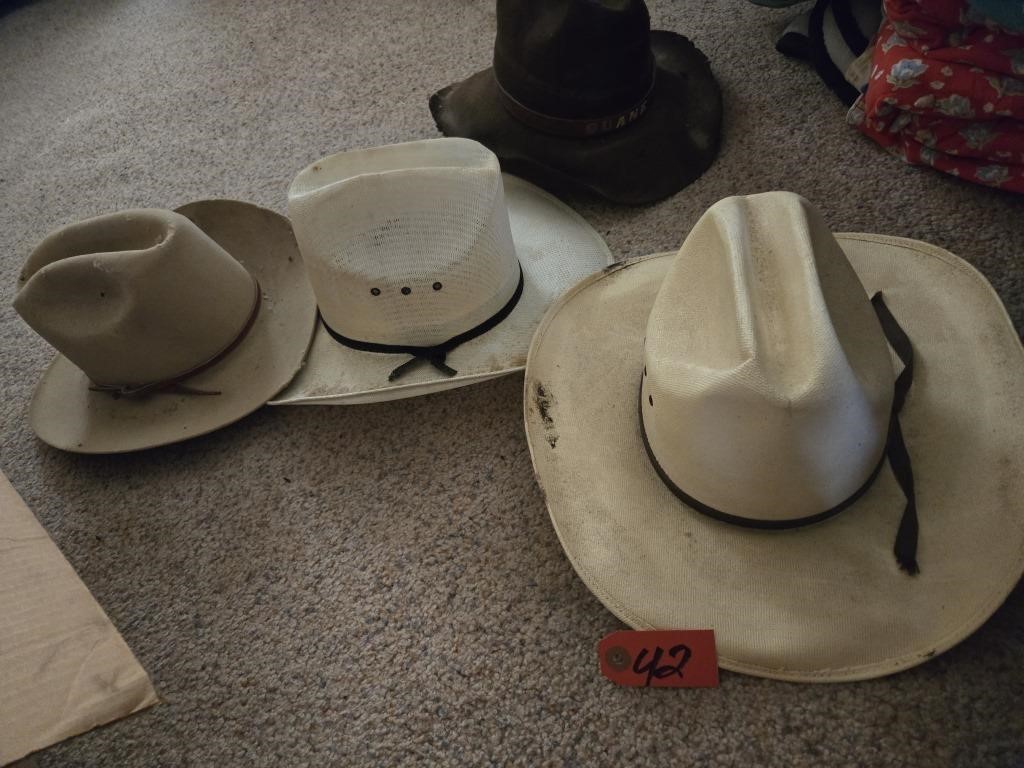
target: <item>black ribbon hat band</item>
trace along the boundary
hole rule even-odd
[[[318,310],[319,321],[330,336],[336,341],[348,347],[361,351],[412,355],[411,359],[397,366],[389,375],[388,382],[393,382],[421,362],[427,362],[447,377],[455,376],[458,372],[446,364],[447,354],[460,345],[491,330],[506,318],[518,303],[522,295],[524,286],[524,274],[520,263],[517,287],[505,305],[496,313],[472,328],[436,345],[428,346],[397,345],[363,341],[344,336],[331,328]]]
[[[872,303],[887,339],[904,366],[894,385],[894,397],[886,447],[886,451],[892,471],[904,494],[906,502],[894,546],[894,553],[901,568],[913,575],[920,571],[916,558],[918,535],[918,523],[914,482],[911,460],[904,441],[898,416],[902,409],[913,380],[914,364],[913,348],[910,340],[884,303],[881,291],[872,296]]]
[[[672,481],[657,460],[647,437],[642,414],[642,393],[639,399],[639,417],[641,436],[647,454],[655,471],[671,492],[688,506],[717,520],[745,527],[761,529],[790,529],[820,522],[837,514],[852,505],[872,486],[887,458],[906,500],[894,546],[894,554],[901,569],[913,576],[919,572],[917,560],[918,523],[911,461],[903,439],[899,417],[913,379],[913,350],[909,338],[892,315],[879,292],[872,297],[871,302],[888,342],[905,367],[894,382],[894,394],[886,445],[881,458],[864,483],[851,495],[837,505],[820,513],[795,519],[777,520],[763,520],[734,515],[710,507],[689,495]]]

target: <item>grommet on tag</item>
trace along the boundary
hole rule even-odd
[[[609,666],[620,671],[626,670],[629,666],[632,660],[630,655],[623,646],[613,646],[605,653],[605,658]]]

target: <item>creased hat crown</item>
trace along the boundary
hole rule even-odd
[[[630,108],[649,89],[653,72],[653,59],[650,46],[650,21],[646,5],[640,0],[497,0],[498,28],[494,53],[494,76],[508,94],[532,110],[565,119],[596,118]]]
[[[14,307],[30,326],[97,384],[131,386],[171,379],[215,357],[236,339],[251,317],[256,291],[254,280],[245,268],[190,220],[169,210],[137,209],[105,215],[78,222],[52,233],[34,250],[21,273]]]
[[[724,514],[765,521],[795,520],[820,514],[844,502],[870,479],[884,452],[893,394],[894,371],[887,342],[864,288],[820,214],[805,199],[791,193],[775,192],[752,196],[728,198],[711,207],[688,236],[668,272],[650,313],[645,342],[640,412],[652,455],[673,484],[697,501]]]
[[[512,239],[499,165],[495,155],[473,140],[441,138],[335,154],[318,161],[299,173],[289,189],[289,213],[323,319],[334,332],[357,341],[379,344],[427,346],[437,344],[477,326],[498,312],[512,298],[520,281],[520,269]]]

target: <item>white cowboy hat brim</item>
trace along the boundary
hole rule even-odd
[[[260,283],[263,296],[258,316],[244,339],[221,362],[183,382],[194,389],[220,391],[218,395],[181,394],[170,391],[135,399],[90,390],[89,378],[65,357],[57,355],[36,386],[29,412],[30,425],[43,441],[55,447],[78,453],[112,453],[133,451],[171,443],[202,435],[234,422],[262,406],[289,382],[301,365],[312,336],[317,311],[289,221],[279,214],[247,203],[227,200],[196,201],[177,209],[241,263]]]
[[[663,484],[644,451],[638,419],[638,392],[643,364],[642,343],[650,310],[673,255],[666,254],[626,263],[581,283],[548,311],[531,345],[525,380],[525,422],[532,459],[559,540],[581,579],[611,612],[633,628],[709,628],[715,630],[721,668],[764,677],[807,682],[849,681],[887,675],[923,662],[967,637],[996,610],[1022,575],[1024,556],[1024,351],[1004,309],[988,282],[961,259],[931,245],[899,238],[849,233],[836,236],[869,294],[879,291],[915,347],[915,376],[900,420],[913,465],[920,527],[917,576],[899,570],[892,547],[905,500],[887,464],[864,497],[832,519],[804,528],[781,531],[754,530],[717,521],[686,506]]]
[[[411,358],[407,355],[356,350],[335,341],[319,323],[305,366],[286,390],[271,401],[270,405],[370,403],[422,395],[471,384],[523,369],[532,334],[547,308],[560,294],[580,280],[610,265],[614,260],[601,236],[577,213],[550,194],[518,178],[503,173],[504,192],[516,253],[523,270],[524,283],[522,295],[512,312],[494,328],[450,351],[446,363],[458,373],[449,378],[427,363],[414,368],[392,383],[388,381],[389,373]]]

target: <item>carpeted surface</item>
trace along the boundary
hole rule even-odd
[[[10,309],[17,272],[35,243],[62,223],[128,206],[176,206],[201,197],[235,197],[284,211],[286,187],[296,171],[327,152],[437,135],[426,104],[431,92],[488,64],[494,31],[493,0],[350,0],[336,3],[98,1],[0,3],[0,290],[2,469],[44,523],[152,676],[164,704],[51,749],[38,758],[42,766],[514,764],[518,765],[1021,766],[1024,762],[1024,590],[1019,587],[989,622],[960,646],[920,667],[887,679],[850,685],[800,686],[723,673],[720,689],[684,692],[617,689],[595,674],[595,643],[620,625],[582,585],[559,548],[533,475],[521,424],[521,375],[425,398],[371,406],[264,409],[230,428],[184,444],[121,457],[81,457],[50,450],[32,435],[25,415],[34,383],[53,354]],[[727,128],[720,159],[698,183],[661,204],[637,210],[569,200],[603,233],[618,258],[677,248],[702,211],[724,196],[786,187],[818,203],[836,230],[882,232],[930,240],[967,258],[993,282],[1018,328],[1024,326],[1024,200],[901,164],[843,124],[844,109],[810,71],[773,51],[772,32],[788,15],[739,0],[652,0],[655,26],[688,33],[708,55],[724,89]]]

